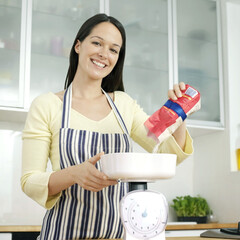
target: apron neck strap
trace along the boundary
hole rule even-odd
[[[70,112],[71,108],[72,94],[72,82],[67,89],[65,91],[63,99],[63,104],[62,121],[62,126],[60,127],[65,128],[69,128],[70,122]]]
[[[120,124],[120,126],[125,134],[129,134],[126,126],[119,111],[118,110],[111,97],[102,89],[102,91],[105,95],[110,105],[113,110],[114,113],[117,119],[119,124]]]

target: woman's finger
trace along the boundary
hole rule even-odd
[[[180,89],[180,85],[178,84],[174,84],[174,87],[173,87],[175,95],[177,95],[175,96],[179,98],[182,97],[182,93]]]
[[[108,179],[108,177],[103,173],[98,170],[90,161],[86,161],[85,163],[79,165],[79,171],[80,169],[77,179],[77,184],[87,190],[94,189],[94,191],[98,191],[108,186],[117,184],[117,181]]]
[[[108,187],[108,186],[117,184],[117,181],[113,180],[108,180],[101,182],[90,181],[84,180],[81,185],[81,187],[82,187],[87,190],[94,191],[99,191],[106,187]]]
[[[97,154],[96,155],[89,159],[88,158],[88,162],[90,162],[94,165],[99,161],[102,155],[104,155],[104,152],[101,152]]]
[[[115,184],[118,182],[115,180],[109,179],[108,176],[103,173],[99,171],[95,168],[96,169],[90,169],[90,171],[87,177],[86,176],[86,180],[95,185],[98,185],[103,188],[104,187]]]
[[[186,88],[185,83],[184,82],[180,82],[179,85],[179,86],[181,90],[185,90]]]
[[[177,98],[173,90],[171,89],[169,89],[168,92],[168,98],[172,99],[173,100],[177,100]]]

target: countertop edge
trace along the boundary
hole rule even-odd
[[[186,230],[191,230],[210,229],[230,228],[237,228],[238,224],[236,223],[208,223],[206,224],[189,224],[183,225],[185,224],[173,225],[167,225],[166,230],[167,231]],[[41,226],[37,225],[0,225],[0,232],[40,232],[41,228]]]

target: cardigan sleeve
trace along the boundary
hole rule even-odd
[[[47,100],[46,96],[40,96],[34,100],[30,108],[25,125],[22,136],[22,170],[21,185],[23,192],[38,203],[45,208],[49,209],[53,207],[60,197],[61,193],[54,196],[48,196],[48,182],[52,171],[47,171],[47,167],[51,144],[51,133],[49,125],[50,120],[51,116],[46,100]]]

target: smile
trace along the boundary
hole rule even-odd
[[[93,63],[99,67],[104,68],[106,65],[102,63],[98,62],[94,60],[92,60]]]

